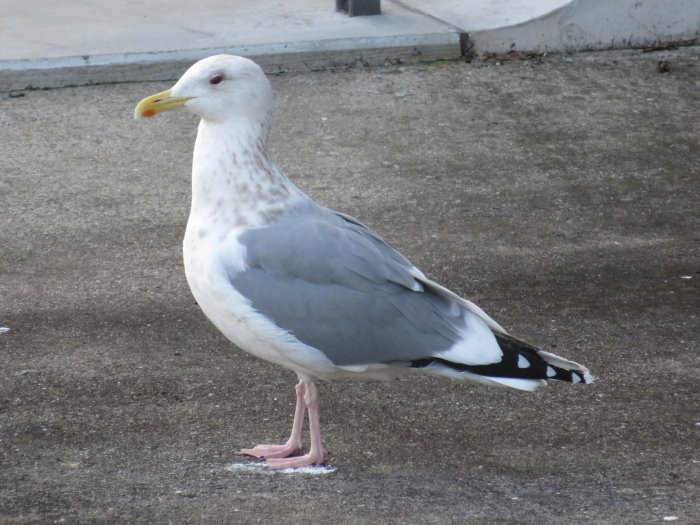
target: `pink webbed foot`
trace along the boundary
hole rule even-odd
[[[267,458],[266,462],[268,470],[278,470],[292,468],[301,468],[310,466],[323,464],[325,454],[321,439],[318,408],[318,396],[315,384],[312,381],[305,384],[303,401],[308,411],[310,427],[311,447],[309,453],[301,456],[285,458]]]
[[[233,452],[237,455],[244,455],[259,458],[285,458],[301,453],[301,446],[292,444],[277,445],[265,444],[261,444],[249,449],[243,449]]]
[[[266,460],[267,470],[278,470],[292,468],[302,468],[316,465],[320,465],[324,462],[324,458],[323,454],[315,454],[309,453],[301,456],[275,459],[271,458]]]
[[[321,439],[318,409],[318,394],[314,381],[302,379],[296,386],[297,400],[292,433],[287,443],[283,445],[275,445],[261,444],[249,449],[242,449],[233,453],[240,455],[246,455],[265,459],[268,470],[277,470],[291,468],[300,468],[322,464],[324,460],[324,450]],[[291,457],[302,452],[301,437],[304,415],[308,408],[310,428],[311,446],[309,453],[301,456]]]
[[[306,387],[302,380],[296,385],[296,403],[292,433],[287,443],[282,445],[272,444],[260,444],[248,449],[243,449],[233,452],[237,455],[245,455],[260,458],[285,458],[296,455],[301,453],[302,449],[301,435],[306,407],[305,399]]]

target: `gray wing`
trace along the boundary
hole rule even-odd
[[[380,363],[410,362],[449,348],[459,339],[459,331],[465,326],[461,310],[450,298],[424,287],[415,277],[423,275],[394,248],[354,219],[329,212],[321,214],[290,216],[276,224],[242,233],[237,240],[246,248],[247,270],[230,276],[231,283],[258,310],[304,343],[320,350],[337,366],[346,366]]]

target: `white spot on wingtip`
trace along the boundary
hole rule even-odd
[[[581,381],[581,379],[578,374],[573,373],[572,376],[572,382],[575,383],[580,383]]]
[[[675,521],[679,519],[677,516],[666,516],[662,519],[665,521]]]
[[[518,364],[518,368],[526,368],[530,367],[531,364],[528,359],[521,355],[519,355]]]
[[[548,366],[546,371],[547,375],[547,377],[552,377],[556,376],[556,371],[550,366]]]
[[[3,326],[1,327],[0,328],[0,333],[5,333],[10,331],[12,329],[8,326]]]

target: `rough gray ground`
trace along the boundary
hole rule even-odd
[[[290,177],[322,204],[356,215],[394,243],[428,275],[472,299],[515,334],[589,366],[599,381],[589,386],[554,384],[533,394],[427,377],[387,382],[340,382],[321,385],[322,425],[334,473],[314,476],[228,471],[227,464],[248,462],[231,451],[260,442],[285,440],[291,427],[294,374],[237,351],[204,317],[190,296],[183,274],[180,245],[188,212],[190,158],[197,121],[184,111],[134,123],[131,110],[141,98],[168,87],[164,84],[113,85],[32,92],[0,99],[0,243],[0,325],[12,328],[0,336],[0,523],[385,523],[389,524],[624,523],[700,522],[698,361],[700,133],[700,61],[697,47],[662,53],[612,52],[527,61],[439,64],[273,77],[277,100],[274,155]],[[658,72],[659,60],[670,60],[672,72]]]

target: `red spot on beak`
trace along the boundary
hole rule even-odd
[[[152,117],[157,113],[152,109],[148,109],[144,111],[143,110],[142,116],[145,117]]]

